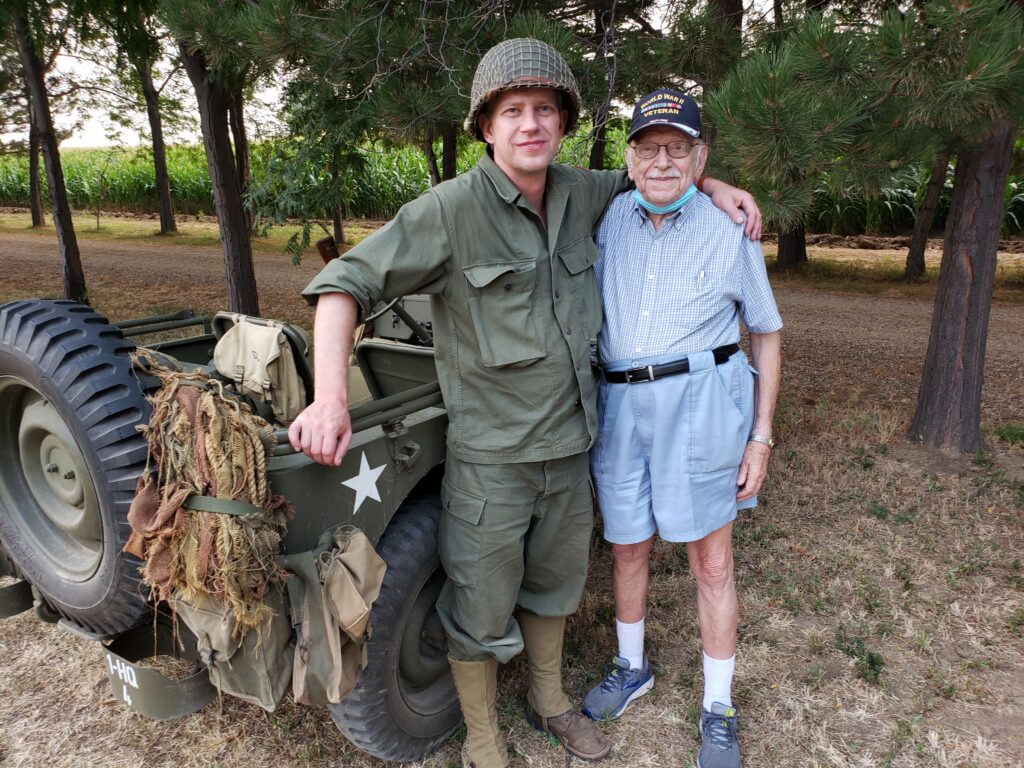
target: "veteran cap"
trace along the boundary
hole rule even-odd
[[[633,113],[627,141],[632,140],[635,135],[648,127],[661,126],[675,128],[694,138],[699,138],[702,130],[700,110],[695,100],[691,97],[673,89],[662,88],[648,94],[637,101]]]

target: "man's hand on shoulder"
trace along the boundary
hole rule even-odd
[[[744,224],[744,215],[746,215],[746,223],[744,227],[744,234],[752,240],[759,240],[761,236],[761,213],[754,198],[750,193],[713,178],[704,178],[701,185],[704,192],[710,196],[715,205],[732,219],[736,224]]]
[[[352,437],[350,416],[346,405],[336,401],[324,402],[317,400],[300,413],[289,427],[288,434],[290,443],[296,451],[300,451],[318,463],[336,466],[340,464],[350,445]]]

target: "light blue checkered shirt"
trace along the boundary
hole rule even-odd
[[[598,340],[602,365],[628,368],[649,364],[650,358],[681,357],[739,341],[739,316],[752,333],[770,333],[783,327],[768,280],[761,246],[743,235],[742,226],[734,223],[699,191],[677,214],[666,218],[656,232],[646,213],[627,192],[616,197],[609,206],[597,232],[596,242],[603,256],[595,266],[604,308],[604,324]]]

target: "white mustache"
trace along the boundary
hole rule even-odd
[[[674,179],[681,178],[682,174],[677,171],[664,173],[655,173],[645,174],[645,179],[649,180],[654,179]]]

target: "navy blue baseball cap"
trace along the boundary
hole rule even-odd
[[[632,140],[635,135],[648,127],[661,126],[675,128],[694,138],[699,138],[702,130],[700,110],[695,100],[691,97],[673,89],[663,88],[654,91],[638,100],[634,109],[627,142]]]

